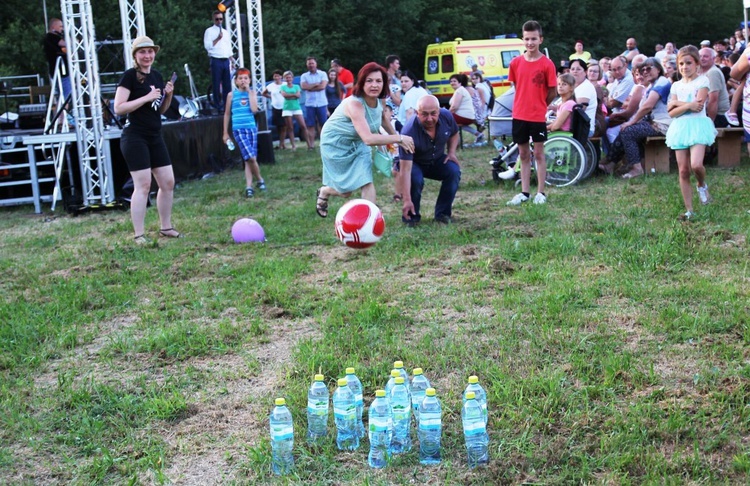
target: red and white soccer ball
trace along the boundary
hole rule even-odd
[[[337,213],[335,220],[335,230],[337,238],[348,247],[361,249],[371,247],[380,240],[385,230],[385,222],[381,211],[374,203],[363,199],[355,199],[344,204]]]

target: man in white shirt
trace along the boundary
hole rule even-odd
[[[316,135],[316,127],[318,133],[322,130],[322,126],[327,120],[327,107],[328,103],[325,91],[328,80],[327,72],[317,70],[317,60],[313,57],[308,57],[306,61],[308,72],[301,75],[301,89],[305,91],[305,122],[307,126],[307,137],[308,149],[312,150],[314,147],[314,142]]]
[[[230,32],[222,27],[224,16],[218,9],[213,12],[213,25],[205,30],[203,44],[210,58],[210,62],[212,86],[213,103],[220,115],[224,113],[226,99],[231,90],[230,58],[233,56]]]

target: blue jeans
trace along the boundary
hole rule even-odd
[[[219,59],[212,57],[210,60],[212,87],[212,92],[214,107],[221,113],[223,113],[227,96],[231,91],[231,86],[230,65],[228,59]]]
[[[316,124],[316,120],[320,123],[321,127],[327,120],[328,116],[327,106],[314,107],[310,106],[305,106],[305,122],[308,128],[309,127],[315,128]]]
[[[425,178],[435,180],[442,181],[441,188],[436,203],[434,214],[436,218],[443,216],[452,216],[452,205],[459,186],[461,175],[460,167],[454,161],[449,161],[445,163],[438,162],[428,165],[420,165],[413,162],[411,173],[411,199],[414,206],[415,215],[412,215],[411,222],[419,222],[421,219],[420,209],[421,199]],[[402,221],[407,222],[407,220],[402,217]]]

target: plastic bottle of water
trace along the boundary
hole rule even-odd
[[[440,401],[437,399],[435,389],[430,387],[426,391],[426,395],[419,408],[418,432],[419,444],[419,453],[420,463],[426,465],[439,464],[441,460],[441,431],[442,433],[441,418],[442,411]]]
[[[395,361],[393,367],[395,369],[399,371],[400,376],[404,378],[404,383],[407,389],[407,390],[411,395],[410,384],[410,378],[404,366],[402,361]]]
[[[392,420],[390,407],[384,390],[376,390],[376,397],[370,406],[369,411],[369,418],[368,422],[370,449],[368,456],[368,464],[373,468],[382,468],[386,466],[387,461],[390,456],[390,450],[393,424]]]
[[[308,423],[307,442],[311,444],[319,444],[327,435],[327,428],[329,408],[329,392],[322,374],[316,374],[313,382],[308,391],[307,417]]]
[[[356,421],[357,431],[359,438],[364,438],[366,435],[362,419],[364,406],[363,405],[363,394],[361,382],[355,374],[355,369],[351,367],[346,368],[347,380],[348,385],[354,396],[356,409]]]
[[[229,151],[234,151],[235,149],[235,145],[231,139],[228,139],[226,143],[226,145]]]
[[[403,377],[400,376],[395,379],[395,385],[391,391],[390,404],[393,423],[393,433],[391,443],[391,454],[400,454],[410,451],[412,446],[410,434],[411,404],[411,400],[405,385]]]
[[[275,401],[275,406],[270,416],[270,426],[272,453],[272,467],[274,474],[279,475],[287,474],[294,466],[294,460],[292,452],[294,443],[293,426],[292,416],[286,405],[285,398],[277,398]]]
[[[422,368],[413,368],[413,375],[411,385],[411,396],[413,412],[416,424],[419,424],[419,408],[425,396],[425,392],[430,386],[429,380],[424,376]]]
[[[392,369],[390,373],[390,377],[386,385],[385,389],[386,395],[386,399],[390,402],[391,391],[395,385],[395,379],[401,375],[397,369]]]
[[[468,378],[468,384],[464,392],[463,399],[463,403],[465,403],[467,399],[468,392],[475,392],[475,398],[482,408],[485,425],[487,425],[488,419],[487,399],[487,395],[485,391],[482,386],[478,382],[478,376],[473,375]]]
[[[338,386],[333,395],[333,404],[335,421],[337,429],[337,445],[340,450],[356,450],[359,446],[359,438],[356,428],[356,406],[354,396],[347,384],[347,378],[340,378],[338,381]]]
[[[469,468],[473,468],[478,466],[487,464],[489,461],[488,446],[489,440],[481,406],[475,398],[475,393],[472,391],[465,393],[466,400],[462,409],[462,421]]]

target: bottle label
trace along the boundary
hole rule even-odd
[[[293,438],[293,426],[290,424],[279,424],[271,427],[271,436],[272,440],[284,440]]]
[[[355,394],[355,404],[358,406],[363,405],[363,394],[361,393],[357,394]]]
[[[419,419],[419,429],[432,430],[439,429],[441,426],[441,414],[432,412],[431,413],[421,412]]]
[[[355,419],[356,415],[356,405],[343,406],[334,404],[334,414],[336,418],[350,420]]]
[[[465,435],[470,436],[485,434],[486,432],[486,427],[483,420],[473,421],[466,423],[463,425]]]
[[[389,417],[381,417],[371,416],[369,420],[369,430],[372,432],[378,432],[387,431],[392,428],[392,419]]]
[[[392,416],[394,420],[408,420],[410,417],[411,407],[406,407],[402,405],[394,405],[392,408]]]
[[[328,414],[328,402],[321,400],[308,400],[308,404],[307,406],[308,410],[308,414],[314,415],[323,416]]]

